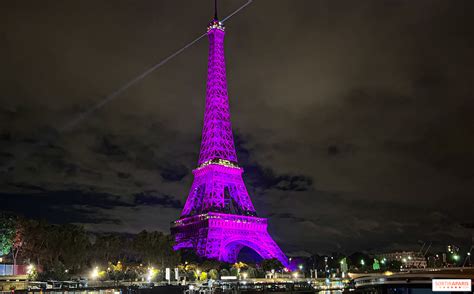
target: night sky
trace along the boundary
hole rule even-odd
[[[284,251],[293,253],[367,250],[418,249],[421,242],[430,241],[437,246],[444,244],[470,245],[474,227],[474,1],[408,1],[256,0],[226,23],[226,53],[229,94],[239,162],[245,171],[244,179],[259,216],[269,217],[269,231]],[[208,41],[203,39],[68,132],[59,134],[58,129],[124,83],[203,33],[212,16],[212,1],[158,0],[128,1],[106,0],[32,1],[0,1],[0,166],[13,162],[12,169],[0,173],[0,207],[33,218],[43,218],[56,223],[77,223],[92,231],[138,232],[144,229],[169,232],[169,223],[179,216],[192,181],[191,171],[197,164],[204,107]],[[220,15],[227,15],[246,1],[222,0]],[[39,144],[46,137],[49,144]]]

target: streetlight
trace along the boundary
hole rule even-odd
[[[362,259],[361,259],[360,263],[363,267],[365,265],[365,261]]]
[[[93,279],[94,280],[98,278],[99,276],[99,271],[98,267],[95,267],[91,272],[90,276],[92,280]]]
[[[34,273],[35,267],[33,264],[29,264],[31,265],[28,265],[27,270],[27,274],[30,275]]]
[[[303,265],[301,264],[300,263],[299,268],[300,271],[303,270]]]
[[[197,279],[198,280],[200,280],[200,276],[201,272],[200,269],[196,269]]]
[[[293,276],[296,280],[298,278],[298,274],[296,271],[294,274],[293,272]]]
[[[152,279],[154,275],[154,268],[152,267],[148,269],[147,278],[147,282],[151,282]]]

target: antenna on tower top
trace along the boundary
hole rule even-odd
[[[215,4],[214,2],[215,6],[214,4],[215,8],[214,6],[215,9],[214,20],[218,20],[217,4],[217,0],[214,0]]]

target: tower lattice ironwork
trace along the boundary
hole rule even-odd
[[[227,262],[236,262],[240,250],[244,247],[249,247],[265,259],[276,258],[281,261],[284,266],[288,266],[288,259],[268,233],[266,219],[258,217],[242,178],[243,169],[238,166],[237,158],[232,131],[227,88],[226,71],[224,53],[224,43],[225,27],[217,18],[217,13],[208,27],[209,46],[208,67],[204,121],[198,166],[193,172],[194,178],[186,203],[180,218],[172,223],[171,229],[176,241],[174,249],[193,248],[199,256]]]

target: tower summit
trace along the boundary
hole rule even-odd
[[[230,164],[237,165],[237,158],[234,143],[231,124],[227,86],[225,61],[224,52],[224,45],[225,27],[217,18],[217,8],[214,20],[211,21],[207,29],[209,41],[208,70],[206,92],[206,102],[200,154],[198,164],[200,166],[221,160]]]
[[[243,169],[239,167],[233,138],[228,97],[224,51],[225,26],[218,20],[216,0],[214,18],[207,27],[209,42],[208,67],[205,109],[202,136],[198,166],[193,172],[194,178],[187,200],[179,220],[174,221],[171,225],[171,230],[175,238],[175,250],[186,248],[195,250],[197,255],[226,262],[236,262],[241,249],[247,247],[253,250],[264,259],[277,258],[284,266],[288,267],[288,261],[285,255],[267,232],[267,219],[258,217],[249,196],[242,178]]]

